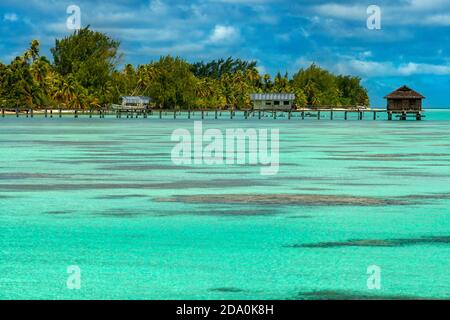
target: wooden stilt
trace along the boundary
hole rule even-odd
[[[334,116],[334,112],[332,110],[330,113],[330,120],[333,120]]]
[[[348,120],[348,113],[346,110],[344,114],[344,119],[347,120]]]
[[[306,119],[305,118],[305,112],[303,111],[302,110],[301,115],[302,120]]]
[[[317,119],[320,120],[321,120],[321,113],[319,110],[317,114]]]
[[[388,112],[388,120],[391,121],[392,121],[393,117],[393,116],[392,112]]]

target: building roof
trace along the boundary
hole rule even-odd
[[[122,96],[121,98],[123,103],[141,104],[139,103],[146,104],[150,103],[151,99],[150,97],[142,96]]]
[[[291,101],[295,100],[295,94],[291,93],[274,93],[266,94],[256,93],[249,96],[251,96],[251,100],[255,101],[274,100],[278,100],[283,101],[283,100],[287,101]]]
[[[425,97],[419,93],[406,86],[403,86],[398,89],[392,92],[384,98],[387,99],[425,99]]]

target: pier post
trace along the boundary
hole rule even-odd
[[[201,110],[201,118],[203,121],[204,117],[204,110]]]
[[[160,110],[159,113],[159,119],[162,119],[162,110]]]
[[[377,114],[375,110],[373,113],[373,120],[376,120],[377,116]]]
[[[59,108],[59,118],[63,117],[62,116],[62,110],[63,109]]]
[[[188,110],[188,119],[191,119],[191,112],[192,111]]]
[[[261,111],[258,111],[258,118],[260,121],[261,117]]]
[[[363,120],[363,112],[361,111],[359,111],[359,120]]]
[[[45,109],[45,118],[47,118],[47,109]]]
[[[50,118],[53,118],[53,109],[50,109]]]
[[[215,110],[215,118],[217,121],[218,117],[218,112],[219,111]]]
[[[305,112],[303,111],[302,110],[301,115],[302,120],[306,119],[305,118]]]
[[[4,118],[5,116],[5,110],[3,107],[1,110],[2,117]]]
[[[30,117],[33,118],[33,108],[31,108],[30,111]]]
[[[275,111],[273,111],[273,117],[275,121],[277,118],[277,112]]]
[[[330,113],[330,120],[333,120],[334,118],[334,113],[332,110]]]
[[[27,109],[26,112],[26,117],[29,118],[29,113],[30,109]]]
[[[318,111],[317,118],[319,120],[321,120],[321,113],[322,112]]]
[[[77,118],[78,118],[78,111],[76,108],[74,111],[74,117]]]
[[[16,117],[19,117],[19,112],[17,107],[15,111],[16,111]]]
[[[402,120],[406,120],[407,119],[407,115],[406,112],[402,112],[401,119]]]
[[[344,115],[344,119],[347,120],[348,120],[348,111],[345,111]]]
[[[289,111],[288,114],[288,120],[291,120],[291,111]]]
[[[418,113],[416,113],[416,119],[417,121],[421,121],[422,120],[422,116],[420,112]]]
[[[391,121],[392,121],[393,117],[393,116],[392,112],[388,112],[388,120]]]

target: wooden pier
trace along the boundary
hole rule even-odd
[[[238,115],[242,115],[242,119],[255,119],[262,120],[268,118],[277,119],[294,120],[298,119],[303,120],[307,119],[328,120],[376,120],[381,118],[388,121],[413,119],[414,120],[422,120],[424,116],[422,111],[411,111],[407,110],[399,111],[389,111],[386,109],[332,109],[328,108],[324,109],[300,109],[287,111],[275,110],[239,110],[205,109],[176,110],[162,109],[100,109],[67,110],[57,109],[42,109],[36,110],[28,108],[7,108],[1,107],[1,117],[11,116],[32,118],[40,115],[45,118],[86,117],[90,118],[97,117],[99,118],[112,117],[119,119],[125,118],[130,119],[136,118],[173,119],[190,119],[196,115],[203,119],[227,119],[234,120]]]

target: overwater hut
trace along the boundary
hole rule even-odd
[[[269,93],[271,94],[263,93],[256,93],[251,95],[251,99],[253,104],[253,110],[281,110],[288,111],[293,109],[295,98],[295,94],[291,93]]]
[[[422,111],[422,100],[426,98],[419,93],[406,86],[402,86],[385,97],[387,100],[387,108],[388,112],[407,112],[407,111],[411,112],[415,111],[419,112]]]

